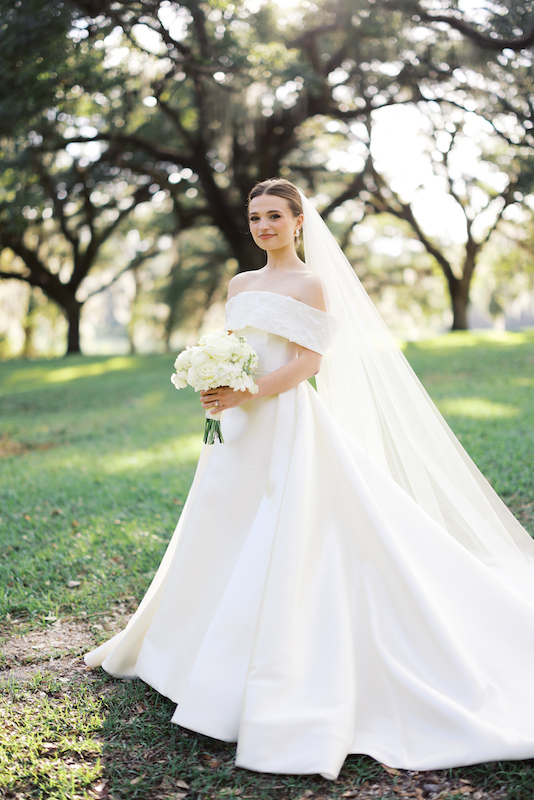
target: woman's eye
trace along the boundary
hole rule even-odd
[[[278,214],[273,214],[272,216],[271,214],[271,219],[276,219],[280,218],[280,215]]]

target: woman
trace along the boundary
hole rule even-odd
[[[102,665],[110,674],[141,678],[178,704],[172,721],[215,738],[238,742],[236,765],[264,772],[317,773],[335,780],[348,753],[365,753],[391,766],[410,769],[435,769],[497,759],[534,757],[534,687],[531,679],[534,657],[533,543],[460,447],[403,358],[338,247],[312,205],[286,180],[260,182],[250,194],[249,223],[254,242],[268,254],[265,268],[232,279],[227,306],[227,329],[245,336],[260,356],[257,396],[222,388],[202,393],[203,407],[222,410],[225,445],[204,446],[185,509],[154,581],[126,629],[86,657],[89,666]],[[295,253],[295,239],[303,228],[306,264]],[[318,395],[306,380],[317,373]]]

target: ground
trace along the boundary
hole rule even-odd
[[[234,767],[235,746],[192,733],[169,723],[175,706],[139,681],[122,681],[86,667],[81,655],[124,626],[152,578],[181,510],[193,473],[201,442],[202,413],[192,391],[175,392],[170,383],[172,356],[104,357],[0,364],[0,652],[0,798],[34,800],[217,800],[232,797],[254,800],[334,800],[340,797],[433,800],[532,800],[534,796],[534,761],[495,763],[434,772],[408,772],[389,769],[364,756],[349,756],[337,781],[329,782],[317,776],[261,775]],[[534,333],[483,335],[460,333],[406,346],[406,354],[465,447],[521,522],[534,534],[534,376]]]

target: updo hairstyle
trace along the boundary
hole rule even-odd
[[[302,201],[298,189],[288,180],[281,178],[275,178],[266,180],[256,184],[249,194],[248,199],[248,205],[254,198],[265,194],[278,196],[287,200],[292,213],[296,217],[303,214]]]

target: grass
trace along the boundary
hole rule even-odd
[[[534,536],[534,380],[534,332],[514,333],[478,333],[456,332],[443,337],[407,345],[404,351],[437,405],[466,449],[497,492],[529,531]]]
[[[107,621],[134,608],[148,585],[176,523],[194,472],[200,447],[203,413],[194,394],[186,389],[177,394],[170,382],[171,356],[86,358],[0,364],[0,487],[0,619],[7,620],[3,635],[50,629],[58,617],[90,623],[97,639],[106,638]],[[423,774],[388,773],[369,757],[349,757],[337,782],[329,783],[319,777],[258,775],[233,767],[235,747],[184,730],[169,723],[175,706],[139,681],[117,681],[98,671],[87,671],[76,657],[64,670],[45,662],[32,668],[28,676],[0,683],[0,792],[7,798],[109,798],[117,800],[205,800],[232,796],[260,800],[352,797],[431,797],[428,785],[442,785],[442,800],[476,795],[531,800],[534,781],[533,762],[508,762]],[[534,449],[534,333],[486,335],[459,333],[406,346],[404,351],[464,445],[517,516],[534,533],[533,453]]]
[[[184,389],[179,397],[169,381],[173,359],[159,356],[142,358],[82,359],[22,364],[10,363],[0,366],[2,420],[0,446],[6,455],[0,468],[2,491],[0,570],[0,616],[8,614],[37,623],[49,615],[100,614],[118,601],[134,603],[143,595],[174,527],[190,483],[200,448],[198,433],[202,423],[202,412],[193,393]],[[80,583],[74,589],[68,587],[71,582]]]

